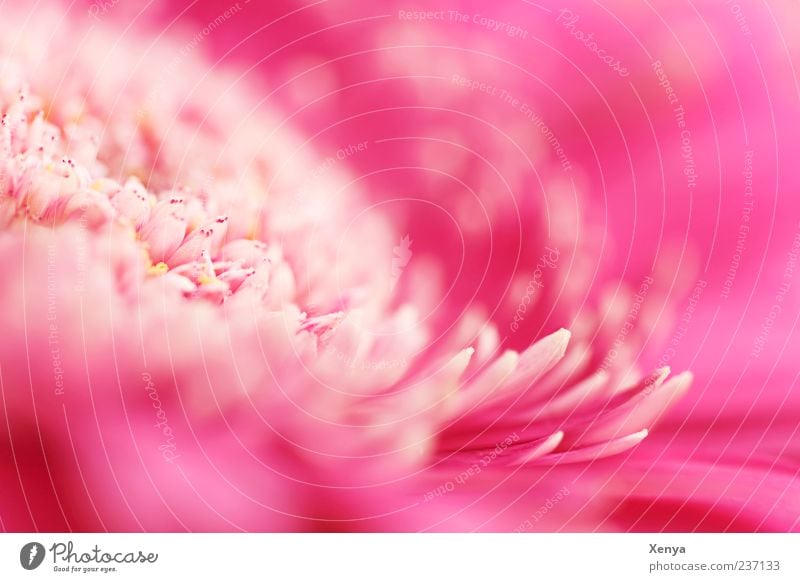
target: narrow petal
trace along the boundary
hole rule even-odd
[[[537,464],[544,464],[548,465],[565,463],[586,462],[618,454],[627,450],[635,446],[645,438],[648,434],[648,430],[644,429],[636,433],[623,437],[611,440],[595,445],[582,448],[573,449],[563,453],[545,456],[534,462]]]

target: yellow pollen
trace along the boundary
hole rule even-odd
[[[252,240],[257,240],[260,228],[260,224],[258,220],[254,220],[246,233],[245,238]]]
[[[198,281],[201,285],[205,285],[214,283],[218,282],[218,279],[214,276],[210,276],[206,274],[205,274],[198,276]]]
[[[168,265],[162,261],[158,263],[150,266],[147,271],[148,275],[159,276],[165,274],[169,269]]]

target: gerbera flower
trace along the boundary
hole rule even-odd
[[[0,103],[1,253],[6,275],[0,284],[6,340],[0,346],[7,474],[14,485],[2,501],[3,526],[9,529],[143,530],[451,529],[519,526],[527,513],[502,511],[507,500],[535,508],[551,498],[551,467],[584,466],[638,446],[661,415],[690,385],[689,373],[670,377],[667,367],[642,374],[633,363],[645,316],[626,325],[626,314],[637,305],[636,289],[576,321],[574,330],[542,330],[529,345],[514,350],[485,305],[465,303],[463,290],[452,298],[437,283],[444,268],[433,255],[422,257],[382,205],[371,206],[340,164],[329,168],[272,111],[254,108],[252,96],[190,54],[182,60],[180,77],[153,78],[152,67],[175,47],[155,45],[142,53],[101,26],[89,32],[73,24],[66,33],[53,23],[59,16],[42,11],[20,38],[4,34]],[[521,477],[540,489],[518,489]],[[531,314],[545,307],[529,298]],[[492,508],[479,502],[494,491]],[[624,324],[626,341],[615,344]]]

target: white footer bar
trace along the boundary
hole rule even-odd
[[[318,580],[355,582],[502,581],[599,580],[630,581],[711,580],[800,581],[800,535],[784,534],[236,534],[4,534],[0,536],[0,580],[83,580],[146,581],[185,579],[190,575],[202,580],[223,579],[233,581],[266,580],[308,582]]]

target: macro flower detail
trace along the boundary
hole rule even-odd
[[[434,329],[418,319],[413,303],[392,304],[382,295],[360,293],[358,286],[344,287],[341,279],[329,297],[316,290],[316,304],[309,306],[299,282],[321,257],[299,254],[290,235],[273,227],[287,210],[264,196],[261,222],[249,237],[229,230],[229,223],[244,224],[243,210],[212,187],[207,191],[184,186],[154,192],[134,175],[117,181],[107,175],[97,135],[47,119],[38,99],[21,79],[19,93],[4,93],[2,125],[4,248],[17,248],[12,241],[25,237],[29,262],[45,261],[46,252],[33,241],[45,230],[60,249],[78,231],[86,247],[110,245],[109,252],[127,257],[116,265],[95,257],[84,267],[91,272],[108,270],[119,302],[134,302],[139,326],[152,327],[168,312],[181,313],[187,327],[196,316],[193,305],[199,300],[216,307],[202,311],[204,318],[220,322],[202,327],[201,335],[220,325],[241,350],[251,341],[268,353],[261,363],[250,361],[247,370],[236,370],[236,360],[177,344],[167,350],[183,350],[161,362],[148,356],[148,378],[162,376],[159,366],[178,371],[182,379],[174,384],[189,411],[198,420],[244,406],[236,389],[212,384],[211,402],[196,368],[216,366],[203,374],[224,377],[236,374],[247,404],[266,408],[262,440],[286,439],[301,457],[297,464],[314,467],[327,458],[357,459],[368,484],[381,464],[369,458],[397,458],[377,474],[401,476],[416,472],[423,481],[482,455],[513,432],[519,438],[499,456],[492,470],[502,472],[504,467],[584,462],[623,452],[641,441],[663,410],[690,385],[686,373],[667,380],[667,368],[628,384],[615,383],[605,371],[592,372],[588,346],[570,346],[570,333],[562,328],[520,352],[502,347],[497,326],[474,313],[464,324],[444,333],[438,345],[428,345]],[[396,247],[387,236],[384,256],[391,257],[389,277],[393,284],[410,264],[412,241],[406,235]],[[298,409],[283,411],[293,422],[282,430],[267,420],[289,403]],[[97,346],[89,365],[93,368],[112,358],[125,358]],[[112,339],[131,325],[124,314],[113,316]],[[371,227],[357,246],[379,244]],[[357,260],[361,257],[339,254],[334,269]],[[328,443],[302,444],[316,433],[327,434]],[[272,313],[282,330],[258,322]],[[68,296],[58,297],[59,313],[70,308]],[[5,294],[13,290],[13,280],[6,280]],[[341,233],[332,228],[326,235],[339,238]],[[288,258],[282,247],[295,251]]]
[[[0,527],[13,531],[608,531],[687,529],[796,529],[796,482],[787,435],[765,438],[752,458],[722,441],[726,430],[739,438],[741,426],[718,416],[703,387],[691,389],[703,361],[675,357],[690,325],[700,327],[695,305],[712,290],[716,257],[703,264],[686,243],[678,249],[666,226],[626,249],[614,229],[658,229],[637,198],[641,191],[591,165],[629,147],[574,148],[574,135],[600,130],[554,114],[554,99],[519,70],[503,86],[499,67],[485,51],[450,50],[441,60],[421,58],[412,21],[377,21],[356,41],[397,43],[406,52],[352,50],[371,80],[350,79],[331,42],[308,32],[308,53],[329,56],[330,79],[306,61],[267,64],[262,86],[241,75],[241,63],[213,63],[227,32],[203,35],[195,53],[180,44],[181,29],[154,40],[149,22],[120,37],[123,4],[111,8],[105,21],[83,22],[52,3],[27,20],[24,7],[9,8],[0,30],[0,253],[6,275],[1,280],[0,400],[4,409],[0,469],[9,486],[0,500]],[[604,47],[620,67],[605,67],[550,13],[538,16],[592,72],[618,81],[623,65],[632,88],[649,80],[616,42]],[[474,32],[470,20],[430,33],[438,51]],[[737,506],[756,491],[771,492],[777,501],[739,516]],[[555,88],[577,101],[577,116],[592,110],[577,86]],[[602,26],[576,8],[569,18],[592,32]],[[338,34],[323,6],[317,16],[331,35]],[[305,71],[290,91],[284,81],[301,64]],[[245,8],[265,18],[277,8],[253,4]],[[615,223],[607,215],[611,205],[627,213]],[[728,397],[746,402],[735,381]],[[552,55],[543,58],[543,69],[558,70]],[[516,9],[494,22],[513,25]],[[225,27],[249,25],[237,15]],[[636,160],[651,173],[656,162]],[[637,252],[652,243],[654,256]]]

